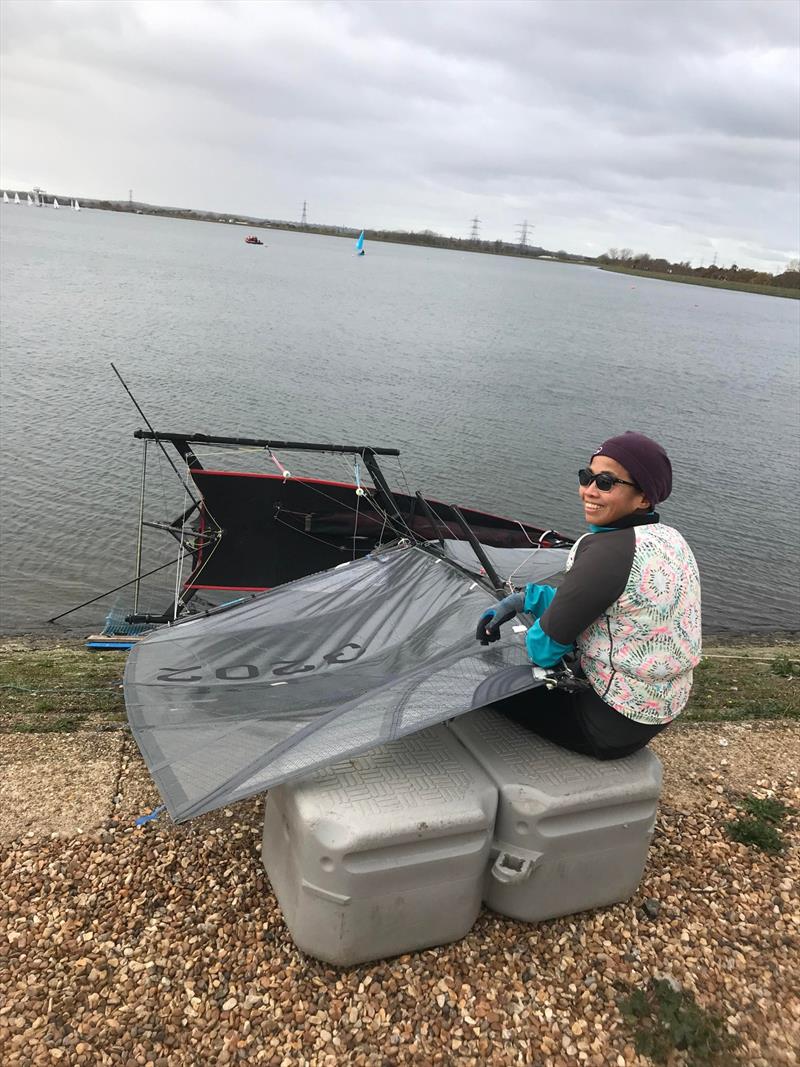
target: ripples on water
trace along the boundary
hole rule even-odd
[[[372,245],[361,260],[348,240],[268,231],[264,248],[245,246],[243,228],[100,212],[58,212],[5,205],[0,210],[3,243],[2,493],[2,629],[35,630],[52,615],[129,578],[133,572],[141,451],[131,432],[143,424],[108,366],[114,360],[157,429],[396,446],[402,451],[402,468],[387,460],[391,480],[448,501],[464,503],[576,533],[583,530],[574,474],[604,437],[628,428],[642,429],[666,444],[675,468],[675,494],[661,509],[663,519],[684,531],[701,564],[707,630],[800,629],[795,487],[799,454],[798,365],[800,302],[622,276],[582,267],[392,245]],[[152,461],[147,518],[175,517],[183,506],[182,490],[166,463]],[[78,630],[101,623],[106,608],[130,601],[113,597],[66,620]],[[148,531],[145,566],[170,558],[174,543]],[[162,609],[168,582],[148,586],[146,607]],[[349,461],[327,460],[323,470],[341,479],[351,473]],[[309,459],[282,456],[292,471],[310,473]],[[266,471],[264,456],[247,455],[236,465]]]

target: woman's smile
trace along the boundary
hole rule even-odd
[[[637,486],[615,483],[609,491],[601,491],[594,482],[587,486],[579,486],[579,492],[587,523],[599,526],[608,526],[636,512],[651,510],[650,504]],[[596,456],[591,460],[590,469],[595,473],[606,472],[626,482],[633,482],[631,475],[621,464],[607,456]]]

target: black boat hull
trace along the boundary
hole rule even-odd
[[[397,537],[395,520],[393,529],[374,489],[357,496],[357,485],[319,479],[198,469],[189,472],[202,498],[200,531],[220,527],[222,536],[210,546],[199,543],[195,554],[196,565],[184,588],[188,590],[213,589],[237,591],[256,591],[271,588],[367,554],[380,543]],[[558,533],[469,508],[461,508],[461,512],[480,543],[493,547],[518,548],[572,543]],[[415,496],[392,492],[394,502],[407,527],[421,540],[444,538],[464,539],[464,534],[449,505],[429,500],[433,522]]]

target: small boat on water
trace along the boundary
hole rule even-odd
[[[28,195],[27,193],[27,205],[30,206],[34,206],[34,201],[29,193]]]
[[[10,203],[9,198],[7,192],[3,191],[3,202],[6,203]]]
[[[81,209],[78,201],[75,199],[72,205],[72,209],[75,211],[80,211]]]
[[[253,245],[262,245],[265,243],[256,236],[254,235],[249,235],[244,239],[246,244]]]
[[[59,204],[56,198],[53,199],[53,204],[52,206],[56,209],[58,209],[60,205]]]
[[[14,203],[16,204],[20,204],[21,202],[18,193],[15,193],[14,198]]]
[[[363,230],[362,230],[357,240],[356,245],[356,256],[365,256],[364,244],[365,234]]]

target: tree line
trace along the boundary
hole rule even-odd
[[[723,281],[732,281],[783,288],[800,289],[800,261],[795,260],[790,261],[785,271],[779,274],[775,274],[746,267],[740,267],[735,263],[727,267],[713,263],[708,266],[692,267],[690,261],[676,262],[672,263],[663,258],[652,257],[646,253],[634,254],[631,249],[621,249],[611,248],[608,252],[596,258],[599,263],[622,267],[629,269],[687,277],[705,278]]]

